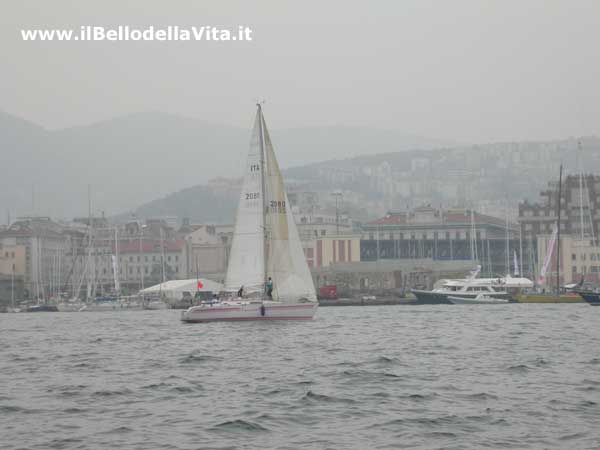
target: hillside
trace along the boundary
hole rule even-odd
[[[30,213],[49,215],[57,218],[88,214],[87,190],[91,185],[93,212],[112,215],[126,212],[169,193],[205,183],[216,176],[234,177],[239,174],[247,151],[250,131],[227,126],[211,124],[184,117],[155,112],[128,115],[88,125],[52,131],[5,113],[0,113],[0,149],[9,167],[0,178],[0,211],[10,211],[13,217]],[[404,151],[409,149],[434,147],[444,144],[439,141],[405,135],[398,131],[332,127],[275,130],[271,133],[276,146],[282,167],[360,154],[374,154],[385,150]]]
[[[581,156],[585,172],[600,174],[600,138],[590,137],[547,142],[502,143],[446,149],[396,152],[325,161],[287,169],[283,172],[289,188],[319,192],[322,205],[333,208],[332,191],[340,189],[343,193],[342,212],[351,211],[355,218],[374,217],[389,210],[400,210],[425,204],[448,207],[474,207],[483,212],[501,217],[517,215],[518,202],[524,200],[537,201],[539,192],[546,188],[548,182],[557,179],[559,164],[564,164],[566,174],[578,172],[576,160],[578,141],[582,144]],[[167,215],[192,218],[197,221],[231,222],[237,198],[235,189],[226,196],[215,192],[208,196],[215,186],[196,186],[196,187],[143,206],[137,210],[139,216]],[[197,196],[193,201],[187,196],[195,192]]]

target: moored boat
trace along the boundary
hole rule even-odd
[[[453,304],[458,305],[468,305],[491,304],[505,304],[510,303],[510,300],[506,298],[496,298],[482,293],[473,298],[460,297],[452,296],[448,296],[448,300]]]
[[[142,308],[146,310],[161,310],[168,309],[168,305],[164,301],[156,299],[144,302]]]
[[[600,291],[582,289],[578,289],[574,291],[584,300],[584,301],[593,306],[600,306]]]
[[[27,306],[26,312],[58,312],[58,308],[54,305],[46,304],[39,304],[37,305],[32,305],[28,307]]]

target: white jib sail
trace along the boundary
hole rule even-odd
[[[259,111],[256,116],[244,175],[244,179],[235,221],[235,225],[225,284],[225,291],[238,291],[243,285],[245,294],[264,291],[265,260],[264,255],[264,235],[262,187],[261,153],[260,136],[261,116]]]
[[[273,299],[285,302],[297,301],[302,298],[312,301],[316,301],[315,289],[302,247],[286,193],[284,184],[267,129],[263,118],[267,174],[266,178],[267,202],[266,226],[268,231],[267,242],[268,251],[267,268],[267,277],[271,277],[273,281]]]

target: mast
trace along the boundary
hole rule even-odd
[[[264,276],[263,277],[265,284],[267,280],[267,260],[268,256],[267,251],[267,210],[268,206],[266,196],[266,189],[265,180],[266,176],[264,138],[264,121],[261,104],[257,103],[259,119],[259,136],[260,156],[261,178],[261,193],[262,203],[263,233],[264,233],[263,242]]]
[[[507,204],[505,212],[505,216],[506,224],[505,228],[506,236],[506,273],[510,275],[510,252],[509,233],[509,229],[508,204]]]
[[[583,176],[581,162],[581,142],[578,142],[578,150],[577,154],[579,174],[579,188],[580,218],[580,222],[581,240],[583,246],[584,234],[584,225],[583,202]]]
[[[14,310],[15,305],[14,307],[14,264],[12,265],[11,278],[11,306]]]
[[[115,236],[114,234],[115,242],[115,253],[114,284],[115,294],[120,296],[120,273],[119,250],[118,226],[115,226]]]
[[[521,222],[519,222],[519,254],[520,272],[519,276],[524,276],[523,257],[523,253],[522,232],[522,227],[523,227]]]
[[[140,268],[141,280],[141,290],[145,289],[144,288],[144,277],[145,265],[143,262],[143,254],[142,233],[142,226],[140,222],[139,231],[139,244],[140,264],[143,266]]]
[[[557,205],[558,203],[557,225],[557,278],[556,282],[557,296],[560,292],[560,236],[561,214],[561,207],[562,185],[562,164],[560,165],[559,178],[558,200]]]
[[[165,284],[165,254],[164,243],[163,232],[162,223],[161,225],[160,232],[160,236],[161,256],[161,262],[162,280],[161,287],[164,282]]]

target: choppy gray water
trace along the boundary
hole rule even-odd
[[[573,304],[553,305],[455,306],[321,308],[313,322],[181,324],[178,311],[0,314],[0,449],[271,449],[394,449],[399,448],[448,449],[516,448],[531,449],[600,449],[600,308]]]

